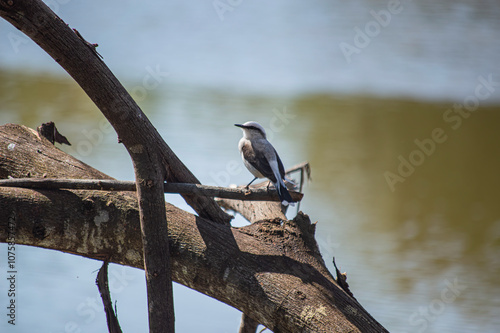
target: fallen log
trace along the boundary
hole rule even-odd
[[[221,301],[242,311],[249,317],[276,332],[387,332],[384,328],[353,298],[338,286],[326,267],[314,238],[315,224],[311,224],[307,215],[300,213],[292,221],[279,219],[258,221],[242,228],[234,228],[199,217],[166,203],[166,213],[169,225],[169,241],[173,280]],[[99,260],[109,258],[110,262],[143,269],[142,246],[138,208],[136,196],[128,192],[86,191],[80,190],[37,190],[0,187],[0,242],[7,242],[9,225],[15,227],[16,243],[61,251]],[[59,150],[33,130],[19,125],[0,125],[0,178],[33,177],[103,179],[111,178]]]

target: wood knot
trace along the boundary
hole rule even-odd
[[[7,3],[9,6],[13,6],[14,4],[15,3],[11,0],[7,1]]]

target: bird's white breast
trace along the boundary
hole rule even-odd
[[[253,177],[261,178],[265,178],[265,176],[255,168],[247,161],[244,155],[242,147],[247,144],[247,146],[251,144],[250,140],[249,140],[244,137],[240,139],[238,147],[241,154],[242,159],[246,168],[255,176]]]

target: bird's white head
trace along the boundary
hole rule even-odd
[[[266,133],[264,128],[258,123],[254,121],[249,121],[243,124],[235,124],[235,126],[242,128],[243,132],[245,138],[249,139],[256,138],[266,138]]]

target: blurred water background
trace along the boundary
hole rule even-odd
[[[167,142],[202,183],[215,185],[244,184],[252,178],[241,163],[236,146],[242,132],[232,124],[252,120],[261,122],[287,167],[306,160],[311,162],[313,181],[306,186],[301,209],[318,223],[316,237],[329,268],[333,256],[346,273],[353,292],[362,305],[391,332],[500,332],[500,148],[500,68],[500,4],[496,1],[382,1],[376,0],[324,1],[153,1],[141,3],[129,1],[90,2],[51,0],[50,5],[72,28],[76,28],[89,42],[97,43],[106,63],[129,90]],[[34,128],[44,122],[52,120],[73,145],[60,148],[117,179],[134,180],[130,158],[101,114],[78,86],[46,53],[5,21],[0,20],[0,123],[18,123]],[[18,316],[15,328],[1,315],[1,332],[106,332],[105,317],[94,281],[100,262],[46,250],[18,247]],[[176,328],[180,332],[236,332],[239,324],[239,311],[182,286],[175,285]],[[124,332],[147,331],[146,295],[143,271],[114,265],[110,266],[111,291]],[[6,275],[7,246],[0,244],[0,266]],[[177,195],[166,195],[166,199],[184,209],[191,210]],[[5,309],[7,300],[5,284],[0,282],[0,306]],[[234,225],[244,225],[240,217]]]

